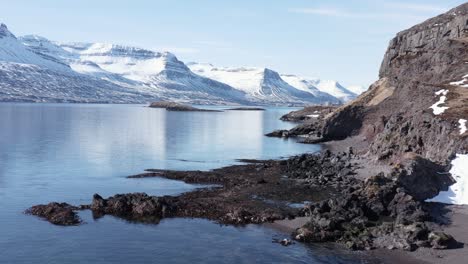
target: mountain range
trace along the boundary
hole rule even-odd
[[[17,37],[9,31],[6,25],[0,24],[0,101],[45,102],[126,103],[145,103],[158,100],[167,100],[197,104],[291,105],[324,104],[340,104],[355,98],[360,91],[355,87],[346,88],[335,81],[324,81],[314,78],[305,78],[293,75],[282,74],[267,68],[240,67],[236,68],[216,67],[211,64],[191,62],[186,64],[171,53],[113,44],[95,43],[64,43],[51,41],[44,37],[33,35]]]

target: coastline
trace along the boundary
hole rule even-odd
[[[386,188],[375,175],[382,172],[390,172],[392,168],[384,163],[375,162],[365,155],[365,147],[368,143],[363,137],[355,136],[339,141],[331,141],[320,144],[323,150],[314,154],[304,154],[283,160],[240,160],[246,164],[229,166],[207,171],[178,171],[150,169],[144,173],[126,177],[133,179],[159,177],[191,183],[215,185],[215,187],[203,188],[176,196],[153,197],[142,193],[122,194],[104,198],[95,193],[92,204],[74,205],[53,203],[31,207],[27,213],[39,216],[54,224],[63,225],[80,225],[81,221],[75,213],[81,210],[91,210],[96,218],[106,215],[110,215],[137,222],[158,224],[161,219],[183,217],[202,218],[229,225],[263,224],[290,234],[298,241],[327,243],[338,242],[338,238],[328,237],[308,239],[298,238],[304,228],[313,221],[313,207],[307,206],[303,208],[292,207],[288,204],[308,202],[316,205],[336,199],[349,199],[343,191],[352,186],[365,192],[360,194],[364,200],[375,195],[366,193],[367,184],[376,184],[385,191],[389,191],[396,195],[395,190]],[[365,251],[361,254],[390,263],[398,262],[412,264],[425,260],[434,261],[433,250],[417,251],[413,253],[397,250],[374,249]],[[372,249],[355,244],[362,242],[357,241],[352,244],[355,249]],[[341,241],[335,246],[345,248],[350,242]],[[400,242],[390,242],[390,247],[401,246]],[[404,208],[407,203],[405,199],[401,204]],[[386,244],[376,247],[385,248]],[[330,227],[323,227],[325,231]]]

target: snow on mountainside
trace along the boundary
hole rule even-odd
[[[161,53],[143,49],[110,44],[92,43],[58,43],[52,42],[42,37],[32,35],[19,38],[31,51],[44,58],[70,65],[71,69],[75,72],[105,81],[118,87],[122,87],[140,96],[139,103],[157,99],[206,104],[248,103],[245,99],[245,94],[227,85],[194,74],[171,53]]]
[[[0,101],[67,102],[104,102],[127,103],[144,103],[155,100],[170,100],[180,102],[199,104],[253,104],[266,105],[270,104],[281,105],[338,104],[351,98],[351,93],[334,81],[329,83],[316,80],[293,80],[292,76],[281,75],[274,71],[266,68],[216,68],[211,65],[192,63],[188,67],[173,54],[168,52],[160,52],[139,48],[120,45],[99,43],[57,43],[35,34],[16,38],[4,24],[0,25]]]
[[[350,85],[352,86],[347,86],[346,89],[356,94],[357,95],[359,95],[368,90],[368,87],[367,86],[359,85]]]
[[[319,92],[326,93],[335,97],[339,99],[343,102],[346,102],[353,99],[358,95],[350,91],[337,82],[335,81],[315,79],[308,79],[293,75],[280,75],[284,80],[291,85],[301,90],[306,91],[313,93]]]
[[[45,67],[59,71],[69,71],[69,67],[65,64],[55,61],[49,60],[37,55],[31,51],[26,47],[10,32],[5,24],[0,24],[0,60],[15,63],[33,64]]]
[[[336,104],[341,102],[338,99],[326,93],[321,92],[316,89],[312,89],[305,91],[294,86],[288,83],[275,71],[265,68],[217,68],[210,64],[194,63],[189,63],[188,65],[192,71],[200,75],[226,83],[235,88],[243,91],[247,93],[250,100],[259,102],[264,101],[273,104],[287,103],[294,104],[320,103],[325,104]]]
[[[12,34],[4,24],[0,24],[0,101],[54,102],[141,102],[145,97],[139,94],[100,79],[81,74],[74,71],[63,61],[54,57],[47,56],[47,54],[38,53],[26,46]]]
[[[67,43],[63,44],[59,44],[63,49],[74,54],[80,59],[72,63],[72,66],[75,70],[95,74],[102,74],[101,70],[138,83],[140,84],[133,87],[137,91],[153,94],[166,99],[179,101],[203,103],[248,103],[245,98],[245,93],[237,90],[223,83],[212,80],[195,74],[182,62],[177,59],[176,56],[168,52],[159,52],[138,48],[119,45],[98,43]]]

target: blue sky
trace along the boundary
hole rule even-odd
[[[107,42],[132,45],[151,49],[172,51],[183,61],[209,62],[221,66],[249,66],[268,67],[283,73],[290,73],[326,79],[335,79],[346,85],[359,84],[367,85],[377,79],[378,69],[389,40],[398,32],[424,20],[465,2],[461,0],[371,0],[235,0],[230,1],[208,0],[193,1],[187,0],[134,0],[130,1],[88,0],[73,1],[53,0],[28,1],[22,0],[8,1],[0,0],[0,21],[8,25],[11,31],[17,35],[36,34],[58,41],[74,41]]]

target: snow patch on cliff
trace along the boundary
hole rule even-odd
[[[463,79],[459,81],[451,82],[450,85],[460,86],[463,87],[467,87],[468,89],[468,82],[467,84],[468,78],[468,74],[464,76],[463,75]]]
[[[466,126],[467,120],[465,119],[460,119],[459,121],[460,135],[462,135],[467,131],[467,127]]]
[[[450,172],[456,183],[449,187],[449,191],[440,192],[439,195],[427,201],[446,203],[447,204],[458,204],[456,205],[468,204],[468,154],[457,154],[456,158],[451,162],[452,166]]]
[[[433,111],[434,115],[439,115],[449,108],[449,107],[442,106],[440,105],[444,104],[447,98],[448,90],[444,89],[440,90],[435,93],[437,96],[440,96],[439,101],[431,106],[430,108],[434,110]]]

